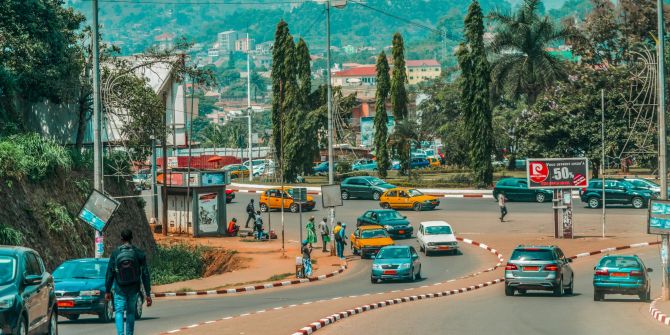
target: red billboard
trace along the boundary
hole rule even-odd
[[[526,164],[528,185],[530,189],[537,188],[583,188],[588,186],[588,159],[584,158],[539,158],[537,159],[528,159]]]

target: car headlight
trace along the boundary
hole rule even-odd
[[[382,269],[380,264],[373,264],[372,267],[372,269],[376,270],[380,270]]]
[[[410,263],[404,263],[400,265],[399,268],[400,269],[409,269],[411,265]]]
[[[393,227],[389,225],[385,225],[384,228],[387,230],[392,230],[393,228]]]
[[[428,242],[427,245],[429,246],[433,246],[436,244],[433,242]]]
[[[15,300],[16,300],[16,296],[14,295],[8,295],[0,298],[0,309],[8,309],[14,306]]]
[[[87,291],[80,291],[79,295],[82,296],[99,296],[101,292],[100,290],[89,290]]]

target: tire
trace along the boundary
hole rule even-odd
[[[350,197],[349,193],[347,191],[343,191],[342,190],[341,195],[342,200],[348,200]]]
[[[139,294],[137,299],[136,302],[135,319],[138,320],[142,318],[143,312],[143,302],[144,304],[143,298],[141,294]]]
[[[640,209],[645,207],[645,203],[643,198],[639,197],[633,197],[631,201],[631,203],[635,209]]]
[[[371,278],[371,283],[373,284],[377,284],[378,282],[378,280],[372,277]]]
[[[372,196],[373,200],[378,201],[380,198],[381,197],[381,193],[379,192],[373,192]]]
[[[432,252],[431,252],[426,249],[425,251],[425,255],[427,256],[431,256],[432,254]]]
[[[79,320],[80,316],[80,314],[69,314],[65,316],[68,320],[72,321],[76,321]]]
[[[559,297],[563,295],[564,293],[563,280],[559,280],[561,281],[556,285],[553,290],[553,294],[555,297]]]
[[[265,203],[261,203],[260,206],[261,213],[262,212],[267,212],[269,211],[269,207]]]
[[[390,207],[390,205],[388,203],[384,202],[385,203],[381,203],[380,206],[384,209],[389,209]]]
[[[510,287],[509,285],[505,285],[505,295],[508,296],[514,296],[514,290],[515,292],[514,288]]]
[[[358,255],[359,253],[353,245],[353,243],[351,247],[352,253],[354,255]]]
[[[574,289],[574,276],[572,276],[570,286],[566,289],[565,290],[565,294],[569,295],[573,295]]]
[[[293,203],[294,204],[291,204],[289,208],[290,212],[295,213],[299,212],[299,208],[297,204]]]
[[[101,322],[108,323],[114,320],[114,315],[115,313],[113,305],[113,299],[110,299],[103,310],[103,312],[98,315]]]
[[[52,307],[52,311],[49,320],[48,328],[46,334],[47,335],[58,335],[58,325],[57,320],[58,316],[55,307],[55,305],[53,309]]]
[[[538,203],[542,203],[546,201],[546,197],[544,193],[536,193],[535,197],[535,201]]]
[[[414,203],[412,207],[414,211],[421,211],[422,209],[422,204],[420,203]]]
[[[424,252],[424,254],[426,250],[419,242],[419,248],[420,252]]]
[[[592,209],[595,209],[600,207],[600,201],[598,198],[594,197],[590,197],[587,201],[588,207]]]
[[[527,293],[527,290],[525,289],[520,289],[518,290],[519,294],[523,294],[522,295]]]
[[[650,301],[650,289],[648,289],[643,292],[640,292],[638,295],[641,301],[646,302]]]
[[[422,279],[421,274],[421,267],[419,267],[419,269],[415,276],[414,275],[414,280],[417,281]]]
[[[594,301],[602,301],[604,299],[604,295],[600,292],[598,290],[594,290]]]
[[[23,316],[20,316],[17,323],[17,335],[27,335],[27,326]]]

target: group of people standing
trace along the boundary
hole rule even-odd
[[[346,245],[346,230],[345,232],[346,225],[338,221],[336,226],[333,229],[333,234],[335,241],[337,257],[344,259],[344,245]],[[317,227],[314,216],[311,216],[306,226],[306,239],[305,241],[311,249],[313,243],[317,243]],[[318,229],[323,243],[322,248],[322,252],[328,252],[327,246],[330,241],[330,228],[327,221],[327,218],[324,217],[318,225]]]

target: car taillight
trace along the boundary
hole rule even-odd
[[[559,269],[557,265],[555,264],[547,264],[549,265],[545,265],[544,268],[545,271],[558,271]]]
[[[585,193],[586,192],[586,188],[582,188],[581,191],[581,193]]]
[[[508,263],[505,268],[505,270],[518,270],[518,267],[514,264],[512,264]]]
[[[598,269],[597,271],[596,269],[595,275],[606,276],[610,275],[609,274],[607,269]]]
[[[629,276],[632,277],[640,277],[642,276],[642,272],[640,271],[634,270],[630,272]]]

